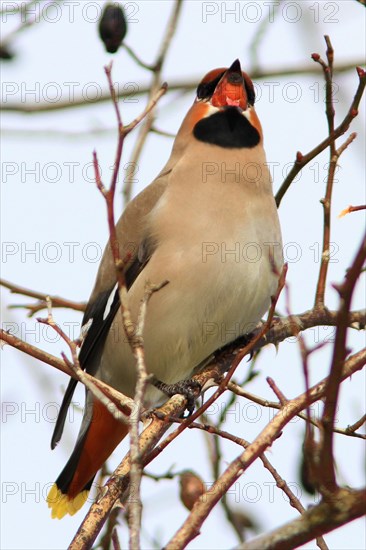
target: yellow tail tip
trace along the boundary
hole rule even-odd
[[[69,495],[63,494],[56,484],[53,484],[48,494],[47,499],[48,507],[51,508],[51,517],[54,518],[61,519],[68,514],[72,516],[82,507],[87,499],[89,491],[85,490],[80,493],[73,498],[69,498]]]

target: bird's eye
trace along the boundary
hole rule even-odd
[[[215,79],[209,82],[202,82],[198,85],[197,90],[197,98],[200,99],[210,99],[213,94],[215,90],[217,85],[222,77],[224,73],[224,72],[220,74],[215,78]]]
[[[197,88],[197,98],[199,99],[203,99],[207,97],[209,97],[208,86],[207,84],[199,84],[199,85]]]

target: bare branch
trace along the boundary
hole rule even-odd
[[[366,209],[366,205],[352,206],[350,205],[349,207],[345,209],[340,213],[338,217],[340,218],[343,217],[348,214],[353,212],[360,211]]]
[[[130,418],[130,447],[131,467],[130,471],[131,485],[133,488],[133,499],[130,500],[129,507],[130,548],[140,548],[140,536],[142,505],[140,494],[140,490],[142,474],[142,466],[139,442],[139,422],[143,407],[145,393],[148,382],[151,377],[147,371],[145,363],[145,357],[143,339],[143,334],[147,308],[148,303],[153,293],[157,292],[167,284],[167,280],[159,285],[146,284],[145,290],[140,309],[135,333],[130,343],[136,359],[137,380],[136,384],[134,400],[135,406],[134,413]]]
[[[197,535],[205,519],[221,497],[258,457],[267,447],[273,443],[286,424],[299,412],[305,408],[309,400],[313,402],[318,400],[325,392],[327,379],[324,379],[304,393],[288,402],[287,406],[280,411],[267,425],[253,442],[249,446],[246,451],[234,460],[217,480],[210,490],[204,494],[201,500],[196,504],[194,509],[169,543],[165,546],[166,550],[181,549]],[[350,357],[345,363],[342,373],[342,380],[348,377],[353,373],[362,368],[366,361],[366,350]],[[357,507],[357,514],[361,515],[364,511]],[[316,532],[312,535],[310,540],[320,533]]]
[[[244,390],[239,385],[234,382],[229,382],[228,386],[228,390],[229,390],[240,397],[242,397],[262,406],[279,410],[283,407],[280,403],[267,400]],[[356,433],[356,430],[364,423],[357,424],[363,420],[362,417],[357,423],[344,429],[338,428],[333,428],[334,433],[342,435],[354,437],[362,439],[366,439],[366,435],[364,434]],[[318,428],[320,427],[320,421],[312,419],[309,415],[301,412],[296,415],[302,419],[309,423]],[[355,430],[350,429],[356,426]]]
[[[250,43],[249,48],[249,55],[251,64],[254,70],[258,70],[259,64],[259,56],[258,52],[263,39],[265,38],[269,26],[271,22],[271,18],[264,17],[256,26],[257,29]],[[280,6],[283,1],[284,0],[280,0],[280,2],[276,2],[273,6],[273,15],[274,17]]]
[[[101,496],[91,507],[69,547],[69,550],[86,550],[91,548],[96,538],[108,516],[110,510],[116,501],[127,488],[130,480],[129,474],[130,468],[130,455],[127,454],[104,486]],[[140,437],[140,454],[144,458],[168,429],[170,424],[163,420],[154,416],[151,423],[142,433]],[[162,417],[181,414],[185,406],[185,399],[181,395],[176,395],[169,400],[160,410]],[[146,462],[143,458],[143,463],[145,466]]]
[[[20,6],[16,6],[12,3],[8,4],[10,9],[1,10],[0,15],[7,14],[14,14],[20,11],[21,15],[21,20],[18,26],[2,39],[0,45],[0,49],[7,48],[10,43],[22,32],[35,24],[38,24],[45,19],[36,17],[32,18],[28,18],[28,13],[30,9],[34,4],[39,3],[45,3],[47,0],[32,0],[26,4],[25,2],[21,2]],[[53,3],[58,4],[63,0],[54,0]]]
[[[166,28],[165,34],[162,40],[156,60],[152,65],[153,74],[151,84],[148,92],[150,101],[154,96],[160,87],[161,73],[168,49],[175,32],[183,4],[182,0],[175,0],[175,2],[171,16]],[[154,122],[154,116],[152,112],[149,112],[147,117],[145,117],[145,121],[140,130],[130,158],[130,163],[133,167],[138,163],[144,144]],[[124,203],[127,204],[131,197],[132,187],[134,174],[129,172],[127,173],[123,191]],[[165,84],[163,86],[166,90],[167,85]]]
[[[73,309],[79,311],[84,311],[86,306],[86,302],[76,302],[56,296],[52,296],[48,294],[42,293],[19,286],[0,278],[0,285],[10,290],[14,294],[19,294],[40,300],[34,304],[17,305],[10,305],[9,309],[22,308],[29,309],[28,317],[32,317],[37,312],[47,308],[47,297],[51,299],[53,307]]]
[[[88,534],[86,540],[90,542],[90,537],[96,536],[103,524],[110,508],[119,496],[121,483],[127,488],[128,479],[117,477],[115,473],[107,484],[108,489],[103,499],[103,506],[99,501],[93,506],[84,523],[80,528],[78,537]],[[52,364],[64,372],[74,376],[61,360],[37,349],[2,331],[1,337],[11,345],[45,362]],[[147,449],[152,449],[160,437],[169,428],[169,422],[160,418],[153,418],[152,424],[146,428],[141,436],[140,451],[142,456]],[[303,322],[300,316],[292,316],[291,322],[293,323],[295,317],[303,330],[304,326],[310,326],[310,320],[324,324],[327,319],[335,324],[335,313],[325,310],[321,312],[305,312]],[[343,376],[345,378],[363,366],[366,360],[366,349],[347,359],[344,367]],[[267,337],[271,334],[271,341],[274,341],[274,334],[277,330],[277,335],[281,340],[293,334],[293,328],[288,319],[275,323],[274,327],[267,333]],[[173,415],[178,416],[183,411],[184,399],[180,396],[174,396],[161,411],[168,417]],[[313,401],[320,399],[324,395],[325,385],[324,380],[317,387],[312,396]],[[117,471],[119,476],[121,472],[126,475],[126,468],[129,463],[127,457]],[[210,379],[215,376],[209,367],[206,374],[206,380]],[[154,452],[150,454],[143,462],[145,464],[154,458]],[[106,385],[99,381],[92,379],[98,386],[104,388]],[[299,410],[293,409],[291,417],[301,411],[301,405]],[[357,314],[355,319],[364,321],[364,317]],[[225,361],[220,361],[220,367],[225,368]],[[285,409],[286,410],[292,408],[292,400]],[[260,344],[265,345],[267,343],[263,337]],[[284,410],[279,413],[283,418]],[[73,540],[80,540],[79,537]],[[97,525],[93,524],[97,520]],[[86,548],[90,546],[82,546]]]
[[[334,466],[333,447],[333,428],[336,412],[343,366],[346,357],[349,352],[346,347],[346,340],[351,300],[355,286],[366,258],[366,238],[364,238],[360,246],[353,263],[349,269],[344,283],[337,288],[340,298],[340,308],[338,314],[336,335],[329,377],[327,381],[326,396],[322,420],[323,431],[320,451],[319,474],[320,490],[334,492],[337,488]]]
[[[94,98],[89,99],[86,101],[84,96],[75,96],[72,102],[68,101],[30,103],[19,102],[7,102],[2,105],[3,112],[14,112],[32,114],[62,110],[72,108],[86,107],[91,105],[110,101],[110,94],[108,89],[104,90]],[[287,67],[283,67],[275,70],[255,70],[250,73],[253,80],[270,80],[274,78],[279,78],[296,75],[317,75],[318,71],[311,65],[307,65],[303,67],[295,66],[291,68]],[[191,79],[179,80],[173,80],[169,82],[169,92],[181,92],[186,93],[196,89],[199,78],[197,76]],[[117,99],[122,99],[129,98],[133,92],[133,96],[149,95],[151,88],[150,84],[140,86],[132,92],[130,91],[122,91],[117,94]],[[337,74],[354,70],[354,66],[362,66],[364,62],[363,58],[350,63],[345,63],[337,66]]]
[[[320,326],[336,326],[338,312],[325,309],[311,310],[290,317],[278,318],[274,319],[273,325],[264,337],[261,337],[254,347],[256,351],[269,344],[277,345],[286,339],[297,334],[301,331]],[[75,377],[59,358],[25,342],[12,334],[1,329],[0,332],[0,340],[21,351],[35,358],[56,368],[72,377]],[[238,338],[235,342],[216,355],[224,369],[231,364],[232,359],[239,351],[243,349],[243,338]],[[366,325],[366,310],[353,311],[349,313],[349,327],[358,330],[364,329]]]
[[[130,259],[130,254],[121,259],[114,214],[114,200],[124,141],[126,135],[134,129],[138,123],[150,113],[158,101],[166,91],[166,85],[162,86],[152,97],[144,111],[127,127],[123,125],[122,119],[115,90],[112,79],[112,63],[105,68],[111,96],[114,105],[118,126],[118,138],[116,154],[112,177],[108,191],[102,181],[96,152],[93,153],[93,162],[97,187],[105,198],[109,230],[109,241],[114,263],[119,294],[121,311],[124,331],[136,361],[137,382],[135,391],[133,412],[130,416],[129,421],[131,469],[131,481],[134,488],[134,498],[129,508],[130,544],[131,549],[140,547],[140,531],[142,504],[140,498],[140,488],[142,471],[139,447],[139,421],[143,406],[144,396],[149,377],[146,370],[143,340],[142,336],[147,304],[152,294],[164,286],[166,282],[158,286],[147,285],[138,317],[137,331],[135,328],[128,305],[125,275],[125,269]]]
[[[6,343],[22,352],[51,366],[77,380],[79,379],[73,369],[64,361],[59,358],[40,349],[32,345],[27,343],[13,335],[8,333],[1,329],[0,332],[0,342]],[[94,383],[99,388],[115,403],[121,406],[121,410],[125,407],[133,408],[134,403],[132,399],[124,395],[107,384],[84,372],[83,375],[88,380]]]
[[[323,502],[311,508],[307,511],[299,518],[288,523],[274,531],[245,544],[239,545],[238,550],[274,550],[291,550],[300,546],[312,540],[320,534],[324,534],[333,530],[363,515],[366,507],[366,493],[364,489],[354,491],[347,489],[338,489],[331,502]]]
[[[125,126],[123,130],[125,135],[129,133],[149,114],[153,109],[159,100],[166,92],[168,88],[167,83],[163,83],[160,88],[153,97],[149,100],[148,104],[143,112],[130,123],[129,125]]]
[[[77,352],[77,343],[69,338],[55,322],[52,313],[51,301],[48,299],[48,316],[46,319],[38,318],[37,321],[52,327],[55,331],[65,342],[69,347],[72,357],[72,361],[68,360],[64,352],[60,352],[66,365],[72,370],[75,375],[77,380],[83,383],[86,388],[90,391],[92,395],[102,403],[112,415],[116,419],[123,422],[127,422],[128,418],[125,413],[120,410],[115,404],[86,374],[81,368],[79,362]],[[130,409],[128,409],[128,414],[130,413]]]
[[[323,229],[323,239],[322,254],[319,274],[315,300],[315,305],[324,304],[326,281],[330,255],[329,254],[331,227],[331,204],[335,170],[336,170],[338,159],[336,152],[335,140],[332,140],[329,145],[329,156],[330,160],[326,188],[325,198],[321,200],[323,207],[323,214],[324,218]],[[334,122],[335,112],[333,102],[333,67],[334,51],[329,36],[325,36],[327,47],[326,56],[327,54],[328,65],[323,61],[318,54],[313,54],[312,58],[322,65],[326,86],[326,114],[328,126],[329,136],[334,135]]]
[[[358,421],[351,425],[346,428],[346,432],[350,434],[354,434],[366,421],[366,414],[362,416]]]
[[[146,63],[141,60],[133,49],[124,42],[122,46],[135,62],[141,67],[147,70],[151,71],[155,70],[153,66]]]
[[[336,128],[332,134],[322,141],[320,144],[305,155],[299,152],[297,153],[295,163],[282,184],[276,195],[276,203],[278,208],[283,198],[297,174],[302,170],[302,168],[323,151],[333,142],[347,131],[352,121],[358,114],[358,107],[363,94],[366,83],[366,74],[364,70],[357,66],[357,71],[359,78],[359,82],[358,87],[351,105],[347,114],[340,125]]]
[[[267,469],[276,481],[276,486],[284,492],[288,498],[290,505],[302,514],[305,512],[305,509],[299,500],[289,487],[286,482],[272,465],[264,453],[259,456],[265,469]],[[227,432],[214,427],[210,424],[202,424],[194,422],[189,426],[190,430],[194,428],[203,430],[211,434],[214,434],[218,436],[231,441],[245,448],[249,448],[250,443],[242,438],[234,436]],[[326,550],[328,548],[322,537],[319,536],[318,545],[322,550]]]

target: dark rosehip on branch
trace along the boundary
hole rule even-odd
[[[180,498],[185,507],[191,511],[195,503],[205,492],[205,486],[202,480],[198,475],[191,471],[187,470],[180,474]]]
[[[127,29],[127,24],[122,7],[115,4],[107,4],[104,9],[99,24],[99,35],[105,46],[108,53],[115,53],[118,49],[126,35]]]
[[[14,54],[8,46],[3,44],[0,44],[0,59],[2,59],[8,61],[12,60],[14,58]]]

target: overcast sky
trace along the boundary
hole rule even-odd
[[[88,298],[108,233],[104,203],[93,182],[92,151],[97,150],[105,183],[109,182],[116,144],[114,110],[109,102],[96,105],[35,115],[4,113],[2,117],[2,184],[1,189],[2,277],[23,286],[80,301]],[[337,65],[364,59],[364,8],[354,0],[339,2],[282,2],[274,12],[275,2],[186,2],[163,71],[163,79],[169,82],[194,79],[198,82],[212,68],[229,66],[237,57],[249,75],[252,69],[249,48],[262,22],[269,22],[258,52],[259,67],[269,70],[312,67],[311,53],[317,52],[325,57],[324,34],[330,34],[335,51],[335,92],[336,124],[343,120],[359,82],[355,70],[337,75]],[[81,416],[74,410],[58,448],[51,453],[50,442],[56,414],[68,377],[7,347],[1,352],[2,414],[1,437],[1,547],[5,550],[27,549],[58,550],[67,546],[88,508],[61,521],[51,520],[44,497],[72,451]],[[55,103],[73,96],[87,99],[107,88],[103,67],[110,59],[97,36],[96,22],[103,2],[70,0],[44,10],[39,2],[34,9],[41,22],[20,33],[12,45],[17,58],[11,63],[2,62],[2,102]],[[306,154],[327,135],[322,74],[319,66],[317,75],[270,78],[256,82],[257,110],[263,127],[267,160],[271,163],[275,191],[279,187],[298,150]],[[312,307],[321,250],[322,209],[319,200],[324,196],[328,151],[307,166],[284,198],[280,211],[292,311],[298,314]],[[339,302],[329,283],[341,281],[359,243],[364,220],[363,212],[337,219],[342,208],[364,203],[364,106],[350,129],[358,133],[357,139],[343,155],[336,176],[333,205],[332,262],[330,266],[327,304],[334,309]],[[296,515],[260,464],[253,465],[232,489],[230,503],[256,517],[266,532]],[[179,500],[177,480],[157,484],[147,479],[143,484],[144,507],[144,548],[152,547],[152,537],[165,544],[187,516]],[[128,26],[127,42],[145,62],[153,62],[174,3],[167,1],[127,2]],[[288,398],[305,391],[297,343],[286,342],[277,350],[268,346],[258,363],[259,375],[246,389],[273,401],[274,397],[264,379],[271,375]],[[207,449],[202,435],[187,430],[148,470],[158,474],[173,466],[175,471],[192,468],[208,483],[213,481],[207,461]],[[17,335],[57,355],[67,347],[48,329],[27,318],[24,310],[6,309],[9,304],[28,302],[2,290],[2,325],[17,331]],[[300,419],[287,428],[267,456],[300,496],[297,470],[304,425]],[[362,440],[337,436],[336,449],[341,482],[359,488],[364,482]],[[168,159],[172,139],[151,134],[138,165],[134,195],[149,183]],[[228,417],[225,428],[251,441],[274,413],[246,401]],[[217,508],[188,548],[230,548],[238,542]],[[342,386],[338,423],[343,428],[357,420],[364,412],[364,375],[358,374]],[[193,91],[182,96],[169,94],[158,105],[156,127],[175,134],[194,97]],[[151,75],[136,64],[123,49],[114,58],[113,77],[118,86],[133,90],[148,84]],[[332,549],[366,548],[363,519],[324,537]],[[311,384],[327,375],[331,345],[311,357]],[[81,315],[72,311],[54,310],[56,321],[73,337],[77,337]],[[140,95],[120,104],[125,123],[142,111],[147,98]],[[308,346],[333,337],[332,329],[320,328],[306,332]],[[137,132],[126,140],[122,161],[121,185]],[[18,25],[18,17],[1,15],[4,36]],[[240,453],[237,447],[228,443],[223,467]],[[353,307],[361,308],[365,298],[362,285],[358,285]],[[348,343],[355,351],[361,347],[364,337],[353,333]],[[116,466],[127,447],[124,442],[109,463]],[[243,381],[249,363],[243,361],[236,378]],[[80,390],[74,400],[82,406],[84,393]],[[315,500],[301,495],[305,507]],[[120,541],[126,546],[127,537],[125,527]],[[1,8],[18,3],[2,1]],[[118,197],[116,210],[121,211],[122,200]],[[313,414],[321,414],[321,406],[317,404]]]

